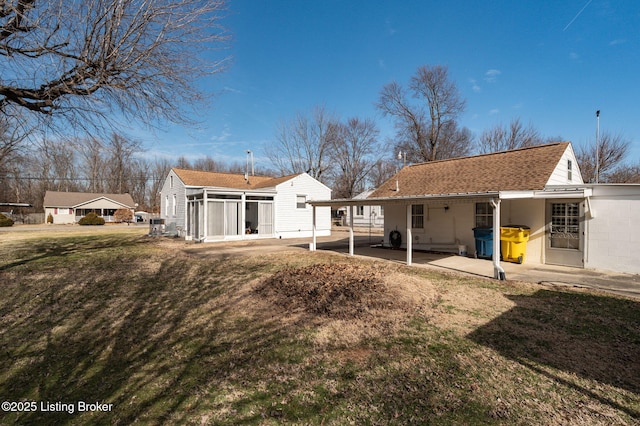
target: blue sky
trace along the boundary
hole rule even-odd
[[[485,129],[519,118],[525,124],[532,124],[545,136],[559,136],[580,146],[595,138],[597,109],[601,111],[600,130],[620,134],[632,141],[631,162],[640,162],[640,0],[489,1],[445,1],[229,0],[229,12],[223,23],[234,38],[226,51],[231,57],[229,70],[203,83],[206,90],[217,93],[210,108],[202,117],[203,125],[195,130],[173,127],[165,132],[138,135],[152,156],[191,157],[209,155],[221,161],[244,163],[247,148],[255,152],[256,166],[271,167],[263,154],[274,137],[277,122],[292,118],[297,112],[308,113],[318,104],[344,119],[351,117],[373,118],[380,127],[382,141],[394,136],[391,119],[382,117],[374,106],[382,86],[394,80],[405,86],[420,65],[445,65],[468,106],[459,121],[477,136]]]

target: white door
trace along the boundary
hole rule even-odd
[[[237,236],[243,234],[243,227],[241,223],[241,211],[240,209],[243,204],[239,201],[230,201],[226,200],[225,203],[225,236]]]
[[[259,235],[264,236],[273,234],[273,203],[259,203],[258,216],[258,231]]]

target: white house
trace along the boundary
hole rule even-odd
[[[130,194],[80,193],[82,192],[76,192],[46,191],[44,199],[45,219],[51,215],[53,219],[53,224],[71,224],[75,223],[89,212],[93,212],[104,218],[106,222],[112,222],[116,210],[121,209],[130,209],[132,214],[136,205],[133,200]]]
[[[609,185],[587,184],[583,182],[571,144],[564,142],[514,150],[407,166],[378,188],[365,200],[330,200],[313,202],[313,206],[349,205],[354,207],[365,204],[385,206],[385,245],[398,244],[407,250],[407,264],[412,263],[411,250],[453,251],[464,245],[472,255],[481,244],[473,228],[489,227],[495,278],[501,278],[500,257],[493,255],[501,252],[500,229],[508,225],[527,226],[531,235],[526,243],[525,263],[553,264],[640,274],[640,263],[636,260],[640,247],[640,185]]]
[[[185,235],[186,239],[207,242],[213,241],[264,238],[287,238],[312,236],[314,223],[314,210],[307,202],[314,200],[331,198],[331,189],[305,173],[277,178],[236,174],[198,171],[174,168],[169,173],[161,191],[161,214],[167,229],[175,229]],[[330,207],[315,210],[316,235],[331,235],[331,218]]]
[[[384,228],[384,207],[380,205],[356,205],[353,210],[353,226],[355,227],[380,229]],[[362,192],[354,197],[353,199],[363,200],[368,198],[374,191],[373,189]],[[348,226],[351,222],[351,209],[346,208],[343,224]]]

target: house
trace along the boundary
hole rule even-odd
[[[213,241],[264,238],[287,238],[312,236],[314,223],[316,235],[330,235],[331,227],[330,208],[313,209],[307,202],[318,199],[330,199],[332,190],[306,173],[277,178],[236,174],[199,171],[173,168],[165,180],[161,193],[161,215],[168,230],[174,229],[188,240],[202,241],[206,242]]]
[[[130,194],[116,194],[94,193],[70,192],[46,191],[44,199],[45,219],[51,215],[53,219],[53,224],[71,224],[75,223],[89,212],[94,212],[105,219],[106,222],[112,222],[116,210],[121,209],[127,209],[131,210],[132,214],[136,206]]]
[[[356,205],[353,210],[353,226],[355,227],[381,229],[384,227],[384,207],[377,205]],[[345,213],[343,219],[343,225],[349,225],[351,222],[351,209],[344,209]],[[363,192],[353,197],[355,199],[366,199],[375,191],[372,189]]]
[[[474,228],[489,227],[493,254],[500,253],[500,228],[508,225],[527,226],[530,233],[526,246],[525,263],[551,264],[640,274],[640,264],[636,260],[640,247],[640,185],[611,185],[585,184],[582,179],[571,143],[563,142],[489,154],[410,165],[405,167],[363,200],[329,200],[312,202],[313,206],[348,205],[353,207],[365,204],[384,206],[384,245],[396,244],[407,250],[407,264],[412,263],[411,250],[453,251],[464,246],[473,255],[477,242]],[[499,279],[504,276],[499,256],[493,256],[494,276]]]

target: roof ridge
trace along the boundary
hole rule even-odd
[[[245,176],[245,173],[220,172],[216,171],[209,171],[194,169],[187,169],[178,167],[174,167],[172,168],[174,171],[179,170],[177,171],[196,172],[201,173],[218,174],[222,175],[239,176]],[[265,175],[252,175],[249,177],[268,178],[273,178],[273,177]]]
[[[419,166],[427,164],[441,163],[451,161],[468,160],[477,158],[497,155],[501,154],[517,152],[527,150],[545,148],[561,145],[568,145],[571,143],[567,141],[561,142],[555,142],[546,144],[523,147],[510,150],[506,150],[487,153],[483,153],[470,156],[457,157],[438,160],[421,162],[408,165],[405,167],[410,167]]]

